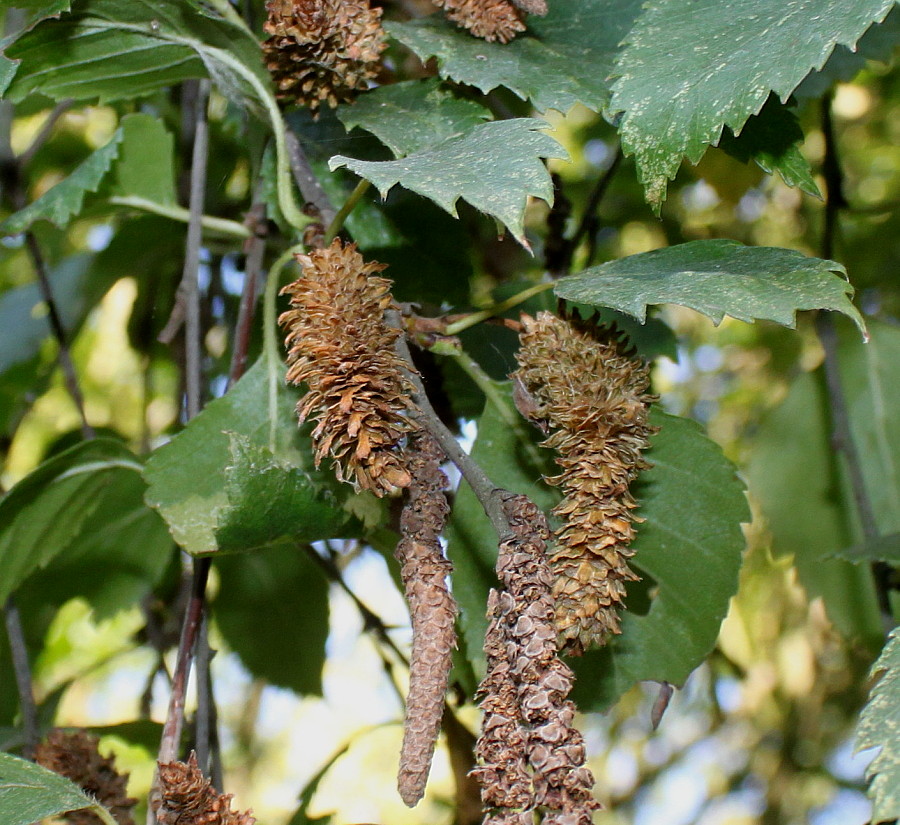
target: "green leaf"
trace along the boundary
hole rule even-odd
[[[0,98],[3,97],[18,68],[18,62],[3,56],[6,48],[22,35],[43,20],[49,17],[56,16],[68,11],[71,5],[71,0],[17,0],[15,8],[19,13],[24,14],[24,19],[20,21],[19,29],[0,40]],[[8,27],[10,18],[6,18]]]
[[[270,82],[262,64],[259,45],[247,30],[221,18],[202,4],[181,0],[136,0],[126,3],[115,0],[83,0],[73,3],[72,13],[59,20],[46,20],[7,49],[7,56],[22,61],[7,94],[15,102],[38,92],[54,99],[97,100],[104,102],[137,98],[190,78],[211,76],[225,93],[235,99],[258,97],[234,68],[235,61],[267,88]]]
[[[120,485],[131,483],[135,474],[140,474],[142,467],[128,449],[119,442],[107,439],[96,439],[77,445],[45,462],[14,486],[0,502],[0,567],[4,572],[0,585],[0,601],[4,600],[36,569],[47,566],[56,557],[71,548],[97,527],[92,519],[109,494],[115,495]],[[135,506],[142,507],[139,496]]]
[[[551,137],[538,131],[548,125],[537,119],[513,119],[477,125],[464,135],[447,139],[432,148],[416,152],[401,160],[378,162],[361,161],[338,155],[331,159],[329,166],[332,170],[345,166],[376,185],[383,198],[396,183],[425,196],[455,216],[457,199],[463,198],[476,208],[506,225],[518,241],[526,246],[523,222],[528,195],[534,195],[552,204],[553,192],[551,178],[540,158],[567,157],[565,150]]]
[[[795,326],[795,313],[800,310],[829,309],[844,313],[865,332],[865,322],[848,298],[854,291],[846,279],[844,267],[840,263],[808,257],[793,250],[765,247],[748,247],[730,240],[717,239],[691,242],[618,259],[560,279],[554,289],[556,295],[567,300],[617,309],[644,321],[649,305],[673,303],[689,307],[708,316],[717,324],[727,315],[748,322],[756,319],[771,320],[791,328]]]
[[[123,129],[119,128],[107,144],[94,152],[67,177],[25,208],[13,214],[0,224],[0,234],[11,235],[27,231],[35,221],[42,219],[48,220],[60,228],[64,228],[72,217],[80,213],[86,192],[96,192],[119,153],[124,134]]]
[[[724,132],[717,146],[733,157],[745,163],[752,161],[770,175],[777,171],[788,186],[796,187],[813,196],[821,198],[821,194],[813,178],[810,165],[800,150],[804,137],[803,131],[795,114],[775,98],[771,96],[759,114],[749,119],[737,138],[729,131]]]
[[[822,597],[829,618],[845,637],[879,648],[883,637],[880,613],[870,570],[833,557],[842,549],[855,543],[845,486],[831,441],[828,407],[823,376],[819,374],[803,374],[794,382],[786,399],[765,418],[756,434],[747,473],[751,493],[758,500],[772,536],[773,550],[779,555],[792,554],[801,581],[810,599]]]
[[[483,122],[491,119],[491,112],[476,102],[457,98],[448,90],[442,88],[436,78],[422,81],[410,81],[377,88],[363,95],[353,104],[339,107],[337,114],[348,130],[359,127],[373,133],[399,157],[429,148],[445,140],[462,135]]]
[[[176,542],[192,555],[206,555],[222,551],[248,551],[269,545],[287,535],[297,541],[313,541],[338,535],[348,517],[334,491],[337,484],[326,471],[313,471],[308,438],[299,432],[293,410],[298,396],[284,385],[282,367],[277,384],[277,421],[270,423],[268,407],[268,375],[264,359],[259,360],[225,396],[212,402],[180,433],[150,456],[144,473],[148,484],[147,502],[162,514]]]
[[[869,700],[861,714],[857,734],[857,750],[873,747],[880,747],[880,751],[866,769],[866,778],[869,783],[868,793],[873,803],[871,822],[876,823],[896,820],[900,815],[900,628],[894,628],[881,654],[872,669],[871,678],[879,679],[871,690]]]
[[[60,815],[72,811],[87,809],[99,816],[106,825],[117,825],[109,812],[67,779],[38,765],[6,753],[0,753],[0,820],[6,825],[28,825],[48,817]]]
[[[292,689],[301,694],[322,695],[321,674],[325,659],[325,647],[329,626],[328,584],[315,564],[306,555],[303,548],[294,544],[284,543],[257,553],[218,557],[216,563],[220,584],[213,611],[216,622],[229,647],[236,652],[246,668],[256,677],[278,686]]]
[[[881,561],[900,566],[900,533],[893,533],[879,537],[872,541],[835,551],[835,557],[855,563]]]
[[[713,648],[731,596],[736,592],[744,539],[739,525],[750,517],[743,491],[734,469],[715,444],[703,435],[698,424],[654,410],[651,421],[662,429],[653,438],[648,458],[654,465],[642,474],[635,489],[644,523],[638,527],[634,565],[646,580],[628,586],[632,611],[624,614],[623,631],[606,649],[588,654],[575,664],[579,677],[576,687],[580,706],[593,709],[605,708],[636,681],[650,679],[681,683]],[[488,589],[494,584],[497,538],[469,488],[463,484],[458,493],[448,531],[448,554],[454,566],[454,592],[459,603],[462,635],[478,678],[485,674],[481,652],[487,621],[484,614]],[[538,481],[540,471],[527,463],[513,430],[490,402],[482,415],[472,454],[496,485],[528,495],[545,511],[558,501],[558,493]],[[656,595],[650,600],[648,590],[656,587]],[[542,471],[553,472],[549,462]]]
[[[350,742],[348,742],[335,752],[306,784],[300,795],[298,808],[287,825],[312,825],[330,823],[333,818],[331,813],[321,817],[311,818],[308,813],[308,809],[319,786],[328,772],[338,760],[349,750]]]
[[[122,196],[137,196],[164,205],[176,204],[177,199],[175,189],[174,137],[159,118],[144,114],[130,114],[122,118],[123,141],[109,179],[110,194]]]
[[[618,56],[609,113],[618,118],[621,141],[626,154],[634,155],[648,201],[658,208],[664,199],[668,180],[673,179],[684,156],[696,164],[708,146],[717,143],[725,125],[738,134],[750,116],[759,112],[772,90],[784,101],[811,70],[820,68],[838,43],[852,48],[870,25],[883,19],[896,0],[758,0],[750,5],[742,0],[696,0],[687,6],[682,0],[651,0],[636,22]]]
[[[641,6],[641,0],[553,0],[546,17],[529,17],[529,32],[506,44],[487,43],[445,21],[432,17],[408,23],[388,22],[384,26],[391,35],[414,51],[424,61],[436,56],[441,76],[474,86],[486,93],[499,86],[505,86],[524,100],[530,100],[538,111],[554,109],[564,113],[578,102],[598,112],[606,106],[610,96],[608,78],[621,39],[627,34]]]
[[[647,458],[653,465],[641,475],[633,487],[640,514],[646,521],[638,526],[633,566],[644,580],[629,585],[621,633],[603,649],[591,651],[572,663],[578,677],[573,696],[581,708],[605,709],[637,681],[653,680],[682,685],[691,672],[703,662],[715,645],[721,623],[738,586],[738,578],[745,541],[740,524],[751,520],[742,482],[737,477],[735,468],[696,422],[652,410],[650,422],[661,429],[652,439]]]

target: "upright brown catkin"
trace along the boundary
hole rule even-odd
[[[448,19],[469,31],[474,35],[490,42],[495,41],[505,43],[513,39],[517,33],[524,31],[526,11],[509,0],[435,0],[436,4],[443,8]]]
[[[648,423],[650,401],[648,367],[631,353],[616,335],[589,322],[563,319],[544,311],[535,318],[523,315],[519,369],[514,375],[531,397],[530,419],[552,432],[543,445],[555,449],[561,474],[545,480],[562,488],[565,498],[552,512],[563,520],[550,554],[556,604],[556,624],[563,651],[578,654],[593,645],[603,645],[610,635],[620,632],[619,614],[625,598],[625,582],[638,579],[626,562],[635,553],[629,546],[634,536],[636,503],[628,486],[647,465],[641,455],[654,429]]]
[[[451,566],[443,554],[439,537],[450,510],[444,491],[448,481],[440,469],[443,453],[432,436],[420,432],[410,439],[406,465],[412,478],[400,519],[402,538],[396,550],[411,616],[413,633],[407,708],[397,787],[403,801],[412,808],[423,795],[441,723],[455,639],[456,604],[448,588],[447,579]]]

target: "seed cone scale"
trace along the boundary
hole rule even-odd
[[[648,424],[649,404],[655,399],[649,392],[649,367],[635,358],[616,335],[587,321],[561,319],[546,311],[533,318],[523,315],[519,367],[514,376],[530,398],[526,416],[550,433],[543,446],[554,449],[562,472],[546,481],[562,488],[565,497],[553,511],[562,521],[549,555],[554,578],[553,593],[556,603],[556,625],[562,650],[576,655],[620,632],[619,611],[623,608],[626,582],[639,579],[628,566],[635,523],[640,521],[629,485],[648,464],[641,456],[654,429]]]
[[[402,538],[395,553],[401,565],[401,576],[410,610],[413,632],[408,697],[397,787],[403,800],[410,807],[414,807],[423,796],[440,728],[452,659],[452,650],[456,647],[455,624],[457,606],[448,588],[447,579],[451,569],[450,562],[444,557],[439,537],[449,514],[449,506],[444,492],[448,481],[439,467],[445,456],[433,437],[424,433],[413,434],[406,456],[411,481],[400,519]]]
[[[208,779],[204,778],[196,759],[196,755],[192,752],[187,762],[180,761],[158,764],[161,802],[156,812],[159,825],[255,825],[256,820],[250,812],[236,812],[231,810],[232,794],[219,794]]]
[[[525,19],[527,9],[521,4],[516,4],[507,0],[435,0],[436,4],[443,9],[448,19],[469,31],[474,35],[490,42],[496,41],[507,43],[526,28]],[[534,5],[534,0],[529,1]]]
[[[365,262],[353,243],[345,246],[336,238],[329,247],[297,256],[305,274],[281,290],[290,297],[291,307],[278,320],[287,333],[288,364],[287,381],[309,387],[296,408],[301,422],[311,418],[316,424],[311,434],[317,467],[325,457],[332,460],[338,479],[380,496],[389,495],[410,485],[411,477],[400,454],[405,437],[416,429],[409,417],[412,387],[400,358],[394,351],[394,345],[401,332],[387,325],[382,315],[393,303],[388,280],[375,275],[386,267],[382,264]]]
[[[46,741],[36,745],[35,762],[47,769],[67,778],[108,809],[119,825],[134,825],[132,812],[138,800],[127,795],[128,774],[121,774],[116,770],[114,757],[101,757],[98,748],[98,739],[82,730],[68,732],[56,729],[49,734]],[[70,825],[102,825],[100,818],[90,811],[82,810],[67,813],[63,816]]]
[[[268,18],[263,28],[270,36],[263,45],[267,67],[274,80],[279,98],[296,105],[307,106],[315,113],[323,103],[331,107],[352,100],[357,92],[365,89],[378,73],[381,53],[386,47],[386,36],[381,24],[381,8],[371,8],[367,0],[267,0]]]

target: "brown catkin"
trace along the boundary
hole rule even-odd
[[[496,41],[507,43],[526,28],[525,22],[525,11],[509,0],[434,0],[444,11],[448,19],[469,31],[474,35],[490,42]]]
[[[328,247],[297,256],[305,274],[281,291],[290,296],[292,309],[282,314],[278,322],[287,330],[288,363],[287,380],[296,384],[306,383],[308,390],[296,407],[301,423],[310,417],[317,423],[312,432],[317,467],[326,456],[332,459],[338,479],[381,496],[409,486],[411,479],[402,459],[402,441],[416,428],[406,413],[414,407],[410,398],[412,388],[403,363],[392,347],[401,332],[385,324],[383,312],[393,305],[388,280],[374,275],[386,267],[377,263],[365,263],[353,244],[344,245],[338,238]]]
[[[253,825],[257,822],[250,812],[233,812],[230,807],[233,794],[219,794],[208,779],[204,778],[197,764],[196,755],[192,752],[187,762],[159,763],[160,802],[156,812],[158,825]]]
[[[81,730],[69,732],[57,729],[51,732],[46,741],[36,746],[35,761],[44,767],[69,779],[106,808],[120,825],[134,825],[132,811],[138,800],[128,797],[126,790],[128,775],[117,773],[114,757],[101,757],[98,748],[98,739]],[[69,812],[63,816],[72,825],[101,825],[101,820],[96,814],[84,810]]]
[[[480,765],[473,772],[480,784],[486,813],[483,825],[532,825],[537,811],[543,812],[543,822],[552,825],[591,825],[591,812],[600,807],[590,794],[594,780],[586,766],[583,739],[574,725],[575,707],[567,698],[572,685],[572,672],[557,656],[552,579],[545,555],[550,533],[545,516],[526,497],[509,494],[503,508],[514,534],[500,544],[496,571],[504,590],[491,592],[488,605],[490,620],[485,642],[488,671],[479,689],[485,719],[475,752]]]
[[[443,554],[439,537],[450,510],[444,492],[448,482],[439,466],[445,455],[431,435],[420,433],[413,436],[407,455],[407,466],[412,479],[400,519],[402,538],[397,547],[396,555],[401,565],[401,574],[412,620],[413,635],[407,708],[397,787],[403,801],[412,808],[423,796],[440,727],[452,658],[452,650],[456,644],[454,627],[457,608],[446,582],[452,566]]]
[[[524,316],[516,379],[531,396],[530,418],[552,433],[543,445],[555,449],[562,472],[547,482],[562,487],[564,498],[553,512],[563,520],[550,554],[556,604],[556,624],[563,651],[578,654],[593,645],[603,645],[611,634],[620,633],[619,614],[624,602],[626,581],[638,580],[626,562],[635,553],[629,546],[634,536],[636,503],[628,487],[642,469],[648,466],[641,456],[654,429],[649,424],[649,374],[647,365],[635,358],[617,336],[589,322],[563,319],[544,311],[535,318]]]
[[[382,10],[378,8],[372,8],[366,0],[267,0],[268,18],[263,28],[270,36],[263,45],[266,62],[280,98],[297,105],[307,106],[315,113],[324,102],[332,108],[353,98],[358,91],[366,89],[378,73],[381,53],[386,46],[386,36],[380,21]]]

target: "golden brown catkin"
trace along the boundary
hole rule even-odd
[[[279,98],[300,106],[307,106],[315,113],[324,102],[332,108],[353,98],[358,91],[366,89],[379,71],[381,53],[386,46],[386,36],[380,21],[382,9],[370,7],[368,0],[267,0],[268,18],[263,30],[270,36],[263,45],[267,67],[274,80]]]
[[[161,803],[156,812],[159,825],[255,825],[256,820],[250,812],[235,812],[231,810],[232,794],[219,794],[208,779],[204,778],[197,764],[196,756],[192,751],[187,763],[178,761],[159,765],[159,778]]]
[[[509,0],[434,0],[444,11],[448,19],[469,31],[474,35],[490,42],[497,41],[505,43],[513,39],[516,34],[525,30],[525,11]]]
[[[393,304],[388,280],[374,275],[386,267],[380,263],[365,263],[354,244],[345,245],[336,238],[329,247],[296,256],[305,271],[302,277],[282,289],[282,294],[289,294],[292,308],[278,319],[287,332],[288,363],[287,380],[296,384],[306,383],[308,391],[296,406],[301,423],[310,417],[317,423],[312,432],[316,466],[326,457],[331,458],[339,479],[381,496],[409,486],[411,478],[401,455],[402,441],[417,428],[406,414],[414,407],[410,397],[412,387],[393,345],[401,332],[386,325],[383,312]]]
[[[439,537],[450,511],[444,491],[448,481],[439,467],[445,456],[434,438],[423,432],[412,435],[406,455],[406,465],[412,478],[400,519],[402,538],[397,547],[396,556],[401,565],[401,576],[411,615],[413,634],[408,697],[398,780],[398,787],[402,800],[411,807],[418,803],[424,792],[440,728],[452,659],[452,650],[456,646],[455,625],[457,607],[446,581],[451,569],[450,562],[444,557]]]
[[[46,741],[36,746],[35,761],[40,765],[67,778],[104,806],[113,816],[119,825],[134,825],[132,811],[138,800],[127,795],[128,774],[121,774],[116,770],[114,757],[101,757],[98,748],[98,739],[82,730],[68,732],[56,729],[49,734]],[[67,813],[63,816],[72,825],[101,825],[100,817],[89,811],[82,810]]]
[[[611,634],[620,633],[619,614],[625,595],[625,582],[638,579],[626,562],[635,553],[629,546],[634,536],[636,503],[628,487],[642,469],[648,466],[641,456],[654,429],[647,423],[650,401],[648,368],[616,336],[590,322],[563,319],[544,311],[535,318],[524,316],[516,378],[530,395],[532,407],[527,416],[552,432],[543,444],[558,451],[556,461],[563,471],[547,482],[561,487],[565,497],[553,512],[563,521],[551,551],[557,629],[562,650],[576,655],[593,645],[603,645]]]

